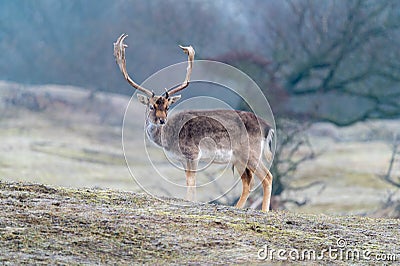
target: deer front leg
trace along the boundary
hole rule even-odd
[[[197,168],[197,161],[189,160],[186,163],[185,171],[186,175],[186,179],[187,191],[186,198],[187,200],[195,202],[196,200],[196,180],[195,180]]]

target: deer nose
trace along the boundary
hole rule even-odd
[[[160,124],[165,124],[165,119],[159,119]]]

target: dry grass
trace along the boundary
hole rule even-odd
[[[389,219],[376,219],[352,216],[331,216],[293,213],[279,211],[266,214],[258,211],[215,205],[193,204],[186,207],[178,206],[183,201],[176,199],[167,199],[159,201],[144,194],[137,194],[110,190],[61,188],[28,183],[14,183],[0,182],[0,241],[0,263],[9,264],[125,264],[198,264],[265,263],[257,257],[257,251],[265,245],[275,249],[312,249],[319,252],[328,247],[337,248],[337,239],[341,238],[347,240],[347,249],[369,250],[371,255],[393,253],[400,259],[398,239],[400,235],[399,220]],[[348,261],[331,259],[326,252],[323,261],[307,261],[316,265],[345,265]],[[360,265],[376,265],[376,260],[369,261],[350,261]],[[284,261],[290,263],[298,264],[298,261]],[[271,262],[283,263],[277,260]]]

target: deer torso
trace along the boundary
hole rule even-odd
[[[169,117],[168,122],[164,125],[156,125],[151,123],[147,123],[146,132],[150,140],[159,146],[165,149],[170,155],[183,161],[188,160],[211,160],[215,163],[228,163],[240,156],[243,160],[250,157],[260,157],[264,141],[271,127],[262,119],[249,112],[229,110],[212,110],[210,111],[186,111],[178,113]]]

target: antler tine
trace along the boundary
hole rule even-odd
[[[114,44],[114,56],[119,67],[124,77],[128,82],[128,83],[136,89],[144,93],[149,96],[154,96],[153,92],[149,90],[144,88],[133,81],[128,74],[126,69],[125,48],[128,47],[124,42],[125,38],[129,36],[123,32]]]
[[[167,97],[168,95],[170,96],[184,89],[189,85],[190,77],[192,72],[192,68],[194,59],[195,51],[192,46],[186,46],[186,47],[179,45],[179,46],[188,56],[188,62],[187,71],[185,79],[182,84],[177,87],[166,92]]]

